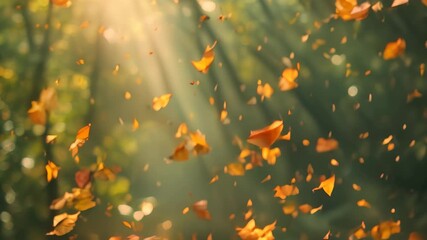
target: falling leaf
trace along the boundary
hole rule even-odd
[[[383,140],[382,145],[386,145],[390,143],[392,141],[393,137],[393,135],[389,135],[388,137]]]
[[[87,210],[96,206],[96,202],[92,200],[94,197],[90,189],[91,188],[90,184],[83,188],[73,188],[72,191],[74,198],[72,202],[72,204],[76,210],[83,211]]]
[[[274,197],[277,197],[283,200],[284,199],[285,199],[289,196],[295,195],[299,194],[299,189],[294,185],[285,185],[281,186],[276,186],[274,189],[275,192]]]
[[[374,240],[382,240],[389,239],[391,236],[392,235],[400,232],[401,230],[400,225],[400,221],[395,222],[393,221],[385,221],[383,222],[382,222],[378,225],[374,226],[371,230],[371,235]]]
[[[364,199],[360,199],[362,200],[357,201],[357,206],[362,207],[371,208],[371,205]]]
[[[199,22],[200,23],[202,23],[210,19],[210,17],[206,15],[202,15],[201,17],[200,15]]]
[[[139,127],[139,123],[137,119],[135,118],[134,117],[132,124],[132,131],[136,131]]]
[[[192,61],[192,65],[199,71],[206,74],[214,60],[215,56],[215,54],[213,50],[215,47],[217,43],[217,41],[216,40],[212,46],[212,47],[208,45],[206,48],[204,53],[202,57],[199,61]]]
[[[80,213],[81,212],[76,212],[78,213],[70,215],[66,213],[63,213],[55,216],[53,220],[53,224],[54,230],[46,234],[47,235],[53,235],[62,236],[68,233],[73,230],[74,227]]]
[[[317,191],[315,190],[323,189],[325,193],[329,196],[331,196],[332,193],[334,188],[335,182],[335,175],[332,175],[331,177],[321,182],[319,186],[315,188],[312,189],[312,191]]]
[[[396,58],[402,54],[403,54],[406,48],[406,42],[404,39],[400,38],[399,38],[394,42],[389,42],[386,46],[383,52],[383,59],[386,60],[390,60]]]
[[[274,93],[274,89],[269,85],[271,84],[265,83],[263,86],[261,80],[258,80],[257,93],[257,94],[261,96],[261,101],[265,100],[263,99],[265,98],[269,99],[272,95]]]
[[[57,136],[58,135],[47,135],[46,138],[46,143],[52,143],[56,140]]]
[[[375,12],[378,12],[382,10],[383,6],[382,2],[378,1],[378,2],[373,5],[372,5],[371,9]]]
[[[407,95],[407,101],[408,103],[413,101],[416,98],[421,98],[423,96],[421,92],[417,89],[414,89],[412,92]]]
[[[210,180],[209,184],[211,184],[216,182],[219,180],[219,176],[217,175],[216,175]]]
[[[409,0],[394,0],[391,6],[391,7],[395,7],[405,4],[409,2]]]
[[[69,150],[72,154],[72,156],[78,164],[79,160],[78,153],[80,147],[82,147],[87,140],[88,140],[90,131],[91,124],[89,124],[84,127],[80,129],[79,130],[76,136],[76,138],[74,142],[70,145]]]
[[[271,124],[261,129],[252,131],[251,130],[250,135],[247,140],[248,142],[261,148],[267,148],[271,146],[279,137],[283,128],[283,121],[277,120]]]
[[[203,134],[198,130],[195,132],[190,132],[190,142],[193,147],[193,154],[197,156],[198,155],[205,154],[209,153],[211,148],[210,147],[207,142],[206,139],[205,135]]]
[[[330,229],[323,238],[323,240],[329,240],[331,235]]]
[[[355,230],[354,231],[352,235],[357,239],[362,239],[367,237],[367,233],[365,231],[365,223],[362,221],[361,225]]]
[[[47,115],[46,110],[42,104],[36,101],[32,101],[32,105],[30,109],[29,109],[27,113],[32,123],[37,124],[43,125],[45,124],[47,119]]]
[[[371,6],[369,2],[365,2],[360,5],[357,5],[357,0],[336,0],[335,4],[337,17],[338,16],[345,21],[354,20],[361,20],[365,19],[368,15],[370,6]]]
[[[182,142],[184,143],[180,143],[175,149],[172,155],[168,157],[170,158],[169,159],[177,161],[184,161],[189,159],[189,152],[187,148],[186,147],[186,142]]]
[[[312,206],[308,204],[302,204],[304,205],[300,205],[298,208],[300,212],[304,213],[308,213],[312,210]]]
[[[79,188],[84,188],[90,181],[91,174],[90,170],[84,168],[80,170],[75,173],[75,181],[76,183]]]
[[[280,156],[281,154],[281,152],[279,148],[277,147],[272,149],[266,148],[262,148],[262,156],[264,160],[266,160],[269,165],[275,165],[276,162],[276,158]]]
[[[63,7],[71,5],[71,2],[68,0],[52,0],[52,2],[54,5]]]
[[[207,208],[208,203],[207,200],[202,200],[195,202],[192,207],[193,211],[196,213],[199,218],[207,220],[211,220],[211,215]]]
[[[53,162],[49,161],[48,162],[45,167],[47,174],[47,180],[49,183],[52,179],[56,179],[58,177],[58,173],[60,169],[60,168],[56,166]]]
[[[72,201],[74,198],[74,194],[67,192],[65,192],[63,196],[53,200],[49,208],[49,209],[54,210],[59,210],[63,208],[67,203]]]
[[[322,210],[323,206],[324,205],[320,205],[320,206],[316,208],[312,208],[310,211],[310,214],[313,214],[321,210]]]
[[[188,213],[190,209],[189,207],[185,207],[182,212],[183,215],[184,213],[184,215]]]
[[[238,162],[232,162],[234,163],[229,163],[226,167],[226,173],[227,173],[232,176],[243,176],[245,173],[245,169],[242,163]]]
[[[97,169],[93,175],[95,179],[97,179],[107,181],[114,181],[116,178],[116,173],[120,171],[120,169],[113,169],[106,167],[105,167],[103,162],[99,162],[101,163],[98,163]]]
[[[270,174],[266,176],[261,182],[262,183],[264,183],[271,180],[271,178],[272,178]]]
[[[168,104],[172,96],[173,95],[169,93],[167,94],[162,95],[159,97],[154,97],[152,101],[152,108],[154,111],[158,111],[163,108],[165,108]]]
[[[178,138],[182,137],[182,136],[187,134],[188,130],[188,128],[186,124],[187,123],[181,123],[178,127],[177,131],[176,132],[175,137]]]
[[[288,91],[294,89],[298,87],[298,85],[295,81],[299,74],[297,69],[293,68],[286,68],[282,73],[282,75],[279,82],[279,89],[282,91]]]
[[[254,219],[251,219],[243,228],[237,227],[236,230],[240,238],[243,240],[274,240],[275,238],[273,234],[273,230],[275,229],[276,221],[271,224],[267,225],[263,228],[258,228],[256,227],[256,223]]]
[[[316,151],[320,153],[332,151],[338,148],[339,144],[337,140],[330,138],[331,139],[320,138],[317,140]]]

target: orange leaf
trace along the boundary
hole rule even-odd
[[[152,101],[152,109],[155,111],[159,111],[160,109],[165,108],[168,104],[172,95],[173,94],[167,93],[169,94],[165,94],[158,97],[154,97]]]
[[[186,142],[182,142],[175,148],[174,152],[170,157],[169,155],[169,159],[177,161],[184,161],[189,159],[189,152],[187,148],[186,147]]]
[[[404,39],[400,38],[399,38],[394,42],[389,42],[386,46],[383,52],[383,59],[386,60],[390,60],[396,58],[402,54],[403,54],[406,48],[406,42]]]
[[[57,6],[61,6],[63,7],[71,5],[71,2],[68,0],[52,0],[52,3]]]
[[[202,154],[207,154],[209,151],[210,153],[210,147],[207,142],[206,139],[205,135],[203,134],[198,130],[195,132],[191,132],[190,135],[190,142],[193,147],[193,154],[197,155]]]
[[[396,7],[400,5],[402,5],[408,3],[409,0],[394,0],[391,6],[392,7]]]
[[[256,227],[256,224],[254,219],[252,219],[242,228],[239,227],[235,229],[238,233],[239,237],[243,240],[273,240],[275,239],[272,231],[276,228],[275,227],[276,221],[271,224],[267,225],[262,229]]]
[[[267,160],[268,164],[271,165],[275,165],[276,161],[276,158],[280,156],[281,154],[281,152],[279,148],[277,147],[272,149],[266,148],[262,148],[262,155],[263,159]]]
[[[75,213],[77,214],[68,215],[67,213],[59,214],[61,215],[56,215],[53,220],[53,224],[54,230],[46,234],[47,235],[54,235],[61,236],[66,234],[73,230],[74,227],[80,213],[80,212]]]
[[[272,95],[274,93],[274,89],[269,85],[271,84],[265,83],[263,86],[261,80],[258,80],[257,93],[257,94],[261,96],[261,101],[265,100],[263,99],[265,98],[269,99]]]
[[[211,215],[208,210],[207,208],[207,204],[208,204],[207,200],[202,200],[195,202],[192,207],[193,211],[196,213],[199,218],[207,220],[211,220]]]
[[[282,186],[276,186],[274,189],[275,193],[274,197],[277,197],[283,200],[284,199],[286,199],[286,197],[299,194],[299,189],[294,185],[284,185]]]
[[[317,140],[316,151],[320,153],[327,152],[334,150],[338,148],[339,144],[337,140],[331,138],[331,139],[320,138]]]
[[[345,21],[354,20],[361,20],[367,17],[368,13],[369,13],[370,3],[366,2],[358,6],[357,4],[357,0],[336,0],[335,4],[336,10],[336,14],[340,17]]]
[[[245,170],[243,164],[239,162],[235,162],[233,163],[229,163],[226,167],[226,173],[227,173],[232,176],[243,176],[245,174]]]
[[[382,240],[389,239],[391,236],[392,235],[400,232],[400,221],[395,222],[393,221],[386,221],[382,222],[378,225],[374,226],[371,230],[371,235],[373,239],[378,240]]]
[[[362,207],[371,208],[371,205],[364,199],[360,199],[362,200],[357,201],[357,206]]]
[[[217,43],[217,41],[216,40],[212,46],[212,47],[208,45],[205,50],[202,58],[198,61],[192,61],[192,65],[199,71],[206,74],[214,60],[215,56],[215,54],[213,50],[215,47]]]
[[[295,81],[299,74],[297,69],[293,68],[286,68],[282,73],[282,75],[279,82],[279,89],[282,91],[286,91],[294,89],[294,88],[298,87],[298,85]]]
[[[247,140],[248,142],[257,146],[261,148],[267,148],[271,146],[278,138],[280,135],[283,128],[283,121],[277,120],[271,124],[261,129],[252,131],[251,130],[250,135]]]
[[[132,131],[136,131],[139,127],[139,123],[137,119],[135,118],[134,117],[132,124]]]
[[[77,134],[76,139],[84,140],[84,141],[88,140],[90,131],[91,124],[89,124],[79,130]]]
[[[53,162],[49,161],[48,162],[45,167],[47,174],[47,180],[49,183],[52,179],[56,179],[58,177],[58,173],[60,169],[60,168],[56,166]]]
[[[331,177],[321,182],[319,186],[317,188],[313,188],[312,191],[317,191],[315,190],[323,189],[326,194],[330,196],[331,196],[332,193],[334,188],[335,180],[335,175],[332,175]]]
[[[32,105],[30,109],[27,112],[28,115],[33,124],[38,124],[43,125],[46,123],[47,117],[46,110],[44,107],[44,105],[36,101],[32,101]]]

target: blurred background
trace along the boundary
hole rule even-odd
[[[336,15],[336,2],[307,0],[251,0],[243,1],[221,0],[69,0],[1,0],[0,5],[0,190],[0,239],[81,239],[107,239],[112,236],[127,236],[133,233],[145,237],[156,235],[171,239],[206,239],[211,232],[213,239],[240,239],[234,228],[245,226],[248,199],[252,201],[253,216],[259,228],[276,221],[275,239],[321,239],[330,229],[333,239],[348,239],[364,220],[367,231],[384,221],[400,221],[401,230],[389,239],[409,239],[410,234],[416,232],[418,237],[427,233],[427,80],[423,70],[427,59],[427,7],[424,1],[412,0],[400,6],[391,7],[392,1],[382,1],[383,9],[376,11],[370,8],[364,20],[345,20]],[[76,213],[72,206],[58,211],[49,210],[51,202],[76,186],[75,173],[84,168],[93,170],[100,161],[115,171],[108,181],[92,181],[92,192],[97,206],[81,213],[74,230],[62,237],[44,235],[52,229],[52,217],[61,212]],[[267,126],[276,120],[284,120],[284,133],[291,131],[291,141],[278,141],[273,146],[282,150],[275,165],[264,164],[236,177],[224,172],[224,166],[236,161],[243,147],[259,152],[259,148],[245,142],[251,131]],[[181,140],[174,138],[177,127],[184,122],[191,131],[201,130],[212,151],[181,162],[167,160]],[[50,111],[44,124],[34,124],[26,113],[45,87],[55,89],[58,105]],[[69,150],[78,130],[91,122],[90,138],[79,150],[80,164],[75,163]],[[197,71],[190,62],[200,59],[206,47],[215,43],[215,60],[206,74]],[[282,92],[278,85],[284,68],[299,68],[298,88]],[[274,196],[274,187],[290,184],[294,177],[300,193],[283,201]],[[383,53],[386,45],[399,39],[405,39],[406,49],[394,59],[384,60]],[[335,188],[331,197],[320,191],[311,192],[325,177],[336,175]],[[316,139],[329,137],[338,140],[339,148],[323,153],[316,151]],[[211,220],[201,219],[191,210],[193,202],[207,199]],[[298,212],[284,214],[283,207],[290,204],[296,206],[306,204],[323,209],[313,214]],[[172,94],[169,104],[158,112],[152,109],[152,99],[168,93]],[[45,167],[48,159],[60,167],[58,178],[47,183]],[[262,100],[257,89],[259,80],[270,85],[275,92]],[[312,181],[305,181],[309,164],[314,170]],[[142,222],[142,229],[128,229],[123,221],[137,225]],[[45,144],[46,135],[57,135],[54,143]],[[369,202],[369,207],[356,205],[361,198]],[[226,118],[219,118],[225,108],[228,114]],[[270,174],[271,180],[261,183]],[[209,184],[216,175],[219,180]],[[182,214],[187,206],[191,212]]]

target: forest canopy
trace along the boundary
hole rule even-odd
[[[325,0],[246,0],[2,0],[0,4],[0,239],[133,239],[204,239],[268,240],[281,239],[394,239],[427,240],[427,82],[425,70],[427,59],[427,0]]]

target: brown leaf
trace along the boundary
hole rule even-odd
[[[46,234],[47,235],[53,235],[62,236],[68,233],[73,230],[74,227],[80,213],[80,212],[75,213],[77,214],[68,215],[67,213],[63,213],[58,215],[54,217],[53,222],[53,224],[54,230]]]

